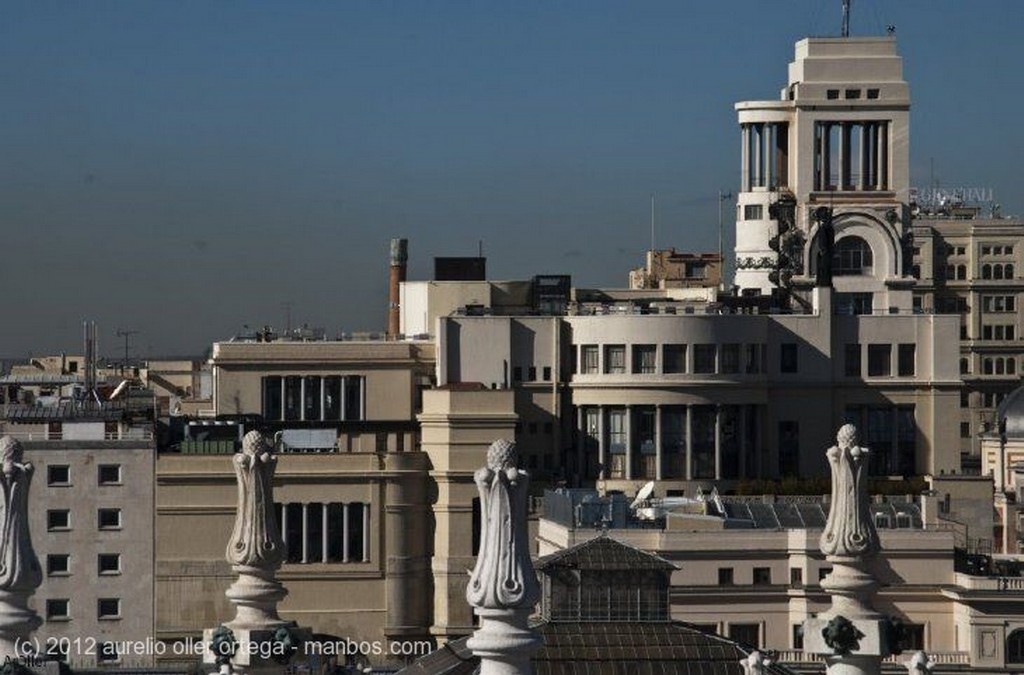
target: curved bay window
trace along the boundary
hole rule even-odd
[[[871,248],[865,240],[856,236],[849,236],[839,239],[835,244],[833,258],[833,275],[869,275],[873,273],[873,256]]]

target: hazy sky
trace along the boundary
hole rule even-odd
[[[796,39],[839,32],[840,0],[408,2],[337,0],[328,2],[6,1],[0,28],[0,204],[3,300],[0,357],[80,350],[82,318],[98,321],[102,353],[119,354],[116,328],[135,329],[134,355],[198,353],[249,325],[282,325],[289,302],[294,322],[338,330],[382,330],[386,317],[387,240],[400,235],[410,239],[410,279],[428,278],[434,255],[473,255],[482,239],[491,278],[525,278],[537,273],[570,273],[577,285],[622,285],[649,243],[649,194],[657,193],[657,245],[692,250],[717,249],[717,191],[737,189],[740,135],[732,106],[735,100],[777,98]],[[894,23],[912,94],[912,183],[927,187],[932,163],[940,184],[992,188],[1005,213],[1024,213],[1021,175],[1024,44],[1020,37],[1024,6],[1019,0],[853,0],[852,34],[881,34]]]

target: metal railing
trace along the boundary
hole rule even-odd
[[[776,662],[786,663],[814,663],[823,662],[824,656],[809,653],[802,650],[773,650]],[[938,652],[926,651],[935,665],[970,665],[970,652]],[[903,654],[887,656],[884,661],[890,663],[902,664],[910,659],[913,651],[908,649]]]
[[[130,428],[116,431],[105,431],[102,438],[69,438],[62,432],[51,432],[46,430],[34,431],[24,431],[10,430],[0,431],[0,436],[8,436],[20,441],[130,441],[146,441],[153,440],[155,434],[151,428]]]

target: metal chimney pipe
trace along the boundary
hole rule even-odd
[[[408,252],[408,241],[404,238],[393,238],[390,244],[389,295],[388,322],[387,336],[391,339],[396,339],[401,332],[400,319],[400,284],[406,280]]]

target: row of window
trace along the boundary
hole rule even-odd
[[[981,339],[986,340],[1015,340],[1015,326],[1010,324],[1002,324],[994,325],[986,324],[982,326]]]
[[[982,296],[982,311],[988,313],[1015,312],[1015,295],[992,295],[990,296]]]
[[[996,246],[986,246],[981,246],[981,255],[1013,255],[1014,251],[1014,247],[1012,245]]]
[[[885,343],[874,343],[866,345],[867,355],[867,377],[882,377],[893,376],[893,345]],[[896,375],[900,377],[913,377],[916,373],[916,345],[912,343],[901,343],[896,346]],[[845,348],[845,376],[852,377],[863,377],[863,358],[864,346],[859,343],[846,343]]]
[[[46,572],[48,576],[69,576],[71,572],[71,554],[48,554],[46,558]],[[97,575],[116,575],[121,574],[121,555],[116,553],[106,553],[97,555]]]
[[[65,598],[52,598],[46,600],[45,611],[47,621],[71,621],[70,600]],[[121,620],[121,600],[117,598],[99,598],[97,602],[97,618],[101,620]]]
[[[1009,280],[1014,278],[1014,267],[1012,263],[998,264],[990,264],[986,263],[981,266],[981,278],[984,280]]]
[[[1014,278],[1014,267],[1012,263],[1007,263],[1003,264],[999,263],[991,264],[986,263],[981,266],[981,271],[980,278],[983,280],[1010,280]],[[950,263],[943,268],[939,268],[937,272],[944,272],[944,279],[962,281],[968,279],[967,265],[963,264],[954,265]],[[920,279],[920,265],[914,265],[913,277]]]
[[[636,374],[682,374],[688,371],[688,344],[662,344],[660,350],[660,371],[658,361],[659,347],[654,344],[632,345],[631,358],[627,364],[627,345],[604,345],[603,365],[600,361],[600,345],[581,345],[577,371],[581,374],[624,374],[628,372]],[[757,374],[766,372],[767,348],[766,344],[743,344],[737,343],[715,344],[693,344],[692,362],[689,366],[689,372],[696,374]],[[796,372],[796,343],[782,344],[781,372]]]
[[[294,375],[290,376],[266,376],[262,378],[262,413],[265,420],[280,421],[349,421],[365,419],[365,378],[361,376],[342,376]]]
[[[526,376],[525,381],[532,382],[538,381],[538,370],[536,366],[529,366],[526,370]],[[513,366],[513,382],[520,382],[524,381],[524,376],[523,367],[519,366]],[[550,382],[552,378],[552,368],[549,366],[543,366],[541,372],[542,376],[540,381]]]
[[[120,508],[98,508],[97,513],[97,527],[101,530],[119,530],[122,526],[122,513]],[[70,509],[49,509],[47,513],[47,530],[51,532],[58,531],[67,531],[72,529],[71,514]]]
[[[285,545],[285,562],[295,564],[369,562],[369,505],[358,502],[344,503],[276,503],[275,507],[281,535]]]
[[[103,464],[98,466],[98,470],[97,481],[99,486],[116,485],[122,485],[121,465],[117,464]],[[47,482],[48,486],[57,486],[62,487],[71,485],[71,471],[69,465],[54,465],[47,465]]]
[[[844,89],[844,98],[852,100],[861,99],[862,89]],[[868,88],[866,91],[866,99],[879,99],[880,90],[877,88]],[[835,100],[839,99],[840,89],[826,89],[826,98],[829,100]]]
[[[982,359],[982,372],[986,375],[1001,375],[1006,374],[1011,375],[1015,374],[1016,368],[1016,359],[1013,357],[986,357]]]

